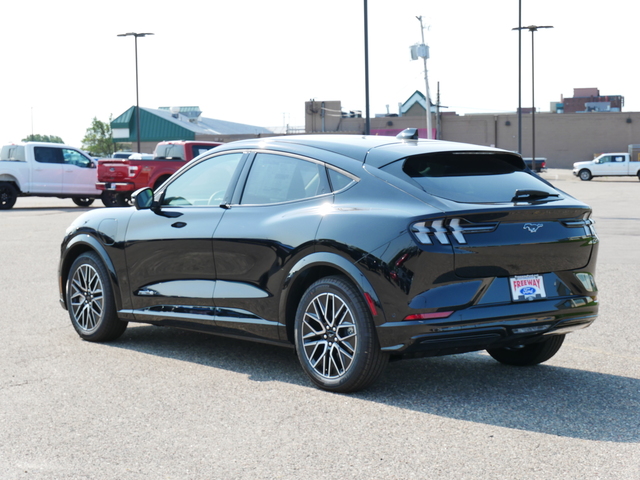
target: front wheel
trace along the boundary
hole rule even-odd
[[[584,170],[580,170],[579,174],[579,178],[583,181],[588,181],[592,179],[592,175],[590,171],[586,169],[582,169]]]
[[[73,263],[69,273],[66,295],[67,306],[72,324],[80,337],[86,340],[96,342],[105,342],[117,339],[123,334],[127,327],[128,323],[118,319],[112,290],[107,271],[99,257],[93,252],[82,253]]]
[[[488,349],[487,352],[496,360],[504,364],[518,366],[530,366],[545,362],[554,356],[559,350],[562,345],[565,338],[564,334],[549,337],[543,341],[536,343],[505,348]]]
[[[298,357],[305,372],[316,385],[325,390],[344,393],[357,391],[370,385],[381,375],[389,359],[389,355],[381,351],[370,312],[362,295],[344,276],[333,276],[318,280],[309,287],[300,301],[295,317],[295,344]]]
[[[88,207],[94,202],[94,198],[90,197],[76,197],[72,199],[75,204],[80,207]]]
[[[2,182],[4,183],[0,183],[0,210],[6,210],[10,209],[14,206],[17,199],[18,193],[17,189],[10,183]]]

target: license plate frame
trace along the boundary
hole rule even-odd
[[[509,277],[509,284],[511,293],[511,297],[514,302],[518,302],[538,300],[547,298],[546,292],[544,286],[544,279],[542,275],[536,274],[532,275],[525,275]]]

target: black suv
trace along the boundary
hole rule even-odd
[[[133,197],[135,208],[94,210],[79,217],[66,232],[59,267],[60,299],[80,337],[90,341],[111,341],[123,334],[129,321],[169,326],[295,347],[303,369],[315,384],[328,391],[347,392],[364,388],[379,377],[389,359],[452,354],[486,349],[497,361],[512,365],[533,365],[549,360],[559,349],[566,333],[591,325],[599,312],[594,275],[598,243],[589,207],[532,173],[519,155],[499,149],[447,142],[417,140],[411,131],[395,137],[311,135],[248,140],[222,145],[193,160],[170,178],[159,190],[141,189]]]

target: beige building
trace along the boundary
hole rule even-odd
[[[594,159],[595,154],[627,151],[630,144],[640,144],[640,112],[590,112],[573,114],[551,113],[535,113],[536,138],[535,143],[536,157],[545,157],[550,168],[571,168],[574,162]],[[449,113],[439,114],[432,112],[432,126],[438,125],[437,137],[446,140],[492,146],[514,151],[518,150],[518,117],[516,113],[458,115]],[[306,117],[305,128],[307,133],[341,133],[364,134],[366,120],[357,112],[342,112],[341,101],[310,101],[305,104]],[[421,137],[426,138],[426,128],[425,109],[411,105],[407,106],[406,101],[401,110],[407,112],[401,116],[393,115],[370,118],[371,134],[384,135],[395,135],[405,128],[416,127],[421,130]],[[522,114],[522,155],[530,158],[532,150],[532,114]]]

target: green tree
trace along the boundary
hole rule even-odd
[[[60,137],[53,135],[30,134],[26,138],[22,139],[23,142],[34,141],[40,142],[55,143],[65,143]]]
[[[82,148],[90,152],[94,155],[102,157],[108,157],[112,155],[117,147],[114,143],[111,128],[110,129],[111,115],[108,123],[103,122],[94,117],[91,126],[87,128],[85,136],[82,141]]]

